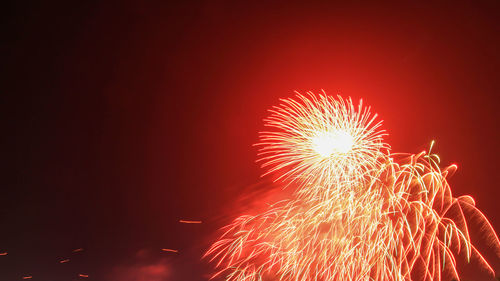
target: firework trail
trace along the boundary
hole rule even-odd
[[[390,153],[389,145],[382,140],[386,132],[380,129],[381,123],[361,101],[356,108],[351,99],[309,93],[305,96],[297,93],[297,99],[284,99],[280,105],[273,108],[264,124],[271,130],[260,133],[260,160],[264,168],[285,186],[294,190],[292,198],[274,204],[263,214],[241,216],[225,227],[222,235],[206,253],[219,269],[213,276],[233,281],[288,280],[324,281],[341,280],[440,280],[446,274],[458,279],[455,256],[464,253],[468,260],[475,259],[493,275],[493,269],[470,240],[466,215],[478,217],[496,253],[500,256],[500,241],[486,218],[475,206],[474,200],[469,196],[453,197],[447,178],[457,167],[451,166],[441,170],[438,156],[430,152],[414,155]]]

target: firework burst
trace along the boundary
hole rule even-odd
[[[298,93],[296,100],[290,99],[283,100],[281,105],[273,108],[265,123],[271,130],[261,133],[260,160],[267,174],[275,174],[277,179],[295,188],[292,198],[275,204],[262,214],[240,216],[225,228],[220,238],[206,253],[220,270],[213,277],[222,276],[227,280],[242,281],[273,280],[322,280],[440,280],[444,272],[459,279],[456,267],[455,254],[464,253],[467,258],[477,259],[481,265],[493,274],[493,269],[474,246],[469,236],[466,214],[473,214],[481,220],[498,255],[500,243],[496,234],[486,218],[476,208],[473,200],[470,196],[453,197],[446,177],[457,168],[453,165],[441,171],[437,154],[423,152],[417,155],[391,154],[388,145],[383,141],[384,131],[380,129],[381,124],[361,102],[356,108],[351,100],[309,93],[307,97]]]
[[[370,115],[370,108],[364,107],[360,101],[357,111],[351,99],[334,98],[326,95],[315,96],[309,93],[308,97],[298,94],[298,100],[290,99],[283,99],[282,104],[270,110],[271,116],[264,120],[266,126],[272,130],[261,132],[260,141],[257,145],[261,147],[259,155],[262,167],[269,169],[264,175],[272,173],[277,174],[279,179],[290,182],[296,182],[303,186],[321,186],[327,188],[341,184],[350,185],[354,182],[366,179],[370,171],[378,170],[386,154],[382,152],[390,147],[383,141],[384,131],[379,129],[381,122],[376,122],[376,115]]]

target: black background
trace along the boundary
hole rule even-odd
[[[443,165],[458,164],[459,170],[450,181],[456,195],[471,194],[496,229],[500,231],[498,159],[500,155],[498,95],[500,91],[499,10],[495,2],[487,2],[371,3],[356,1],[348,5],[326,1],[317,3],[208,1],[179,3],[130,1],[105,2],[73,1],[29,4],[20,1],[3,9],[2,25],[7,31],[2,37],[3,151],[4,174],[0,197],[0,250],[9,254],[0,258],[0,280],[21,280],[22,276],[32,275],[34,280],[77,280],[79,274],[89,274],[89,280],[205,280],[212,269],[200,257],[217,229],[239,214],[234,207],[247,187],[259,181],[260,169],[255,162],[255,142],[267,109],[295,91],[320,90],[364,100],[384,121],[392,151],[419,153],[434,139]],[[134,270],[154,270],[147,265],[155,265],[168,271],[167,277],[131,277]],[[491,280],[471,265],[463,266],[464,280]],[[205,222],[200,225],[179,224],[178,219],[199,219]],[[178,254],[160,252],[161,248],[179,249]],[[495,269],[500,270],[499,260],[491,255]],[[68,257],[72,261],[60,265],[59,260]],[[81,246],[84,252],[70,253]]]

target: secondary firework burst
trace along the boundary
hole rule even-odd
[[[447,181],[448,175],[455,170],[455,165],[441,170],[437,154],[423,152],[416,155],[390,153],[389,146],[383,139],[385,133],[381,128],[381,123],[361,101],[356,108],[351,99],[309,93],[305,95],[297,94],[297,99],[284,99],[280,105],[273,108],[265,123],[269,130],[261,133],[259,160],[264,168],[286,187],[295,188],[292,198],[274,204],[262,214],[240,216],[225,228],[221,236],[206,253],[220,270],[213,276],[237,281],[278,280],[322,280],[441,280],[444,273],[459,279],[456,267],[455,255],[462,253],[469,259],[474,258],[486,269],[494,275],[493,269],[475,247],[469,236],[467,214],[473,215],[480,220],[496,252],[500,256],[500,242],[495,232],[483,214],[475,207],[474,200],[470,196],[454,197]]]

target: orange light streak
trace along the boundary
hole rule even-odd
[[[178,250],[171,249],[165,248],[160,249],[165,252],[169,252],[178,253]]]
[[[179,220],[180,223],[191,224],[200,224],[203,222],[200,220]]]

